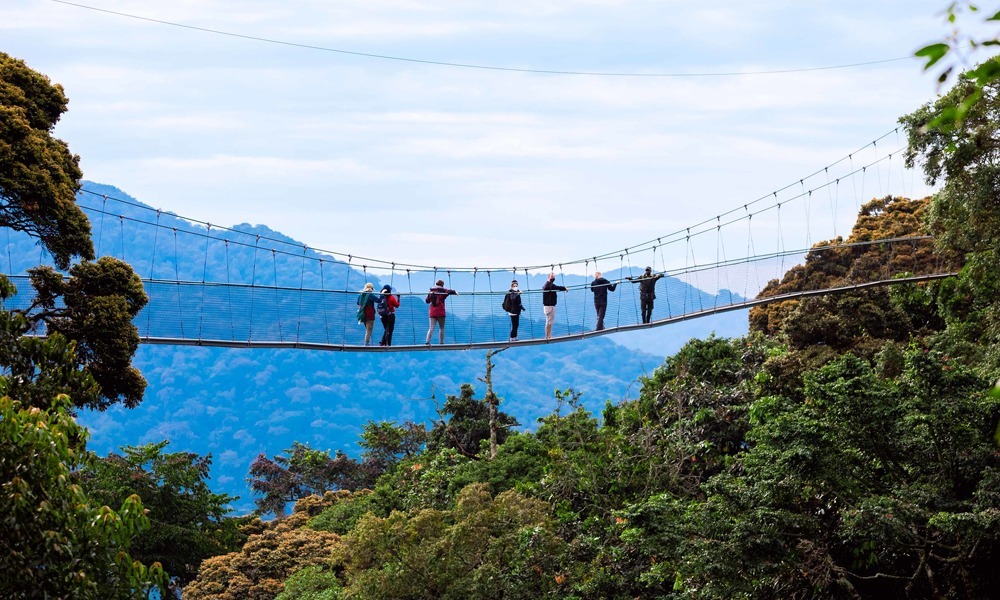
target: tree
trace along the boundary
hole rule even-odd
[[[293,446],[272,459],[262,453],[252,462],[248,480],[254,493],[263,496],[254,500],[260,513],[272,513],[281,519],[289,503],[310,494],[322,494],[329,491],[344,490],[351,491],[374,487],[378,477],[395,466],[402,458],[410,458],[419,452],[426,441],[427,434],[424,426],[408,421],[402,425],[386,422],[369,421],[364,427],[359,445],[365,449],[360,462],[338,450],[332,458],[329,451],[314,450],[307,444],[293,441]]]
[[[971,84],[961,81],[937,101],[927,104],[899,120],[908,134],[908,146],[904,157],[908,168],[921,167],[928,184],[944,183],[931,208],[930,221],[934,233],[939,235],[942,245],[963,252],[971,252],[1000,248],[1000,216],[996,199],[1000,190],[1000,141],[997,136],[1000,125],[1000,80],[984,86],[982,101],[972,107],[958,128],[945,131],[928,126],[966,93]]]
[[[435,424],[429,435],[428,445],[433,451],[445,448],[454,448],[465,456],[478,457],[481,442],[491,439],[491,408],[487,401],[474,398],[475,390],[471,384],[462,384],[459,396],[448,395],[444,405],[439,411],[440,418]],[[497,443],[502,444],[509,434],[510,428],[520,425],[515,418],[498,410],[493,418],[494,428]]]
[[[407,421],[400,425],[390,422],[379,422],[369,421],[364,426],[359,444],[364,450],[362,456],[363,464],[371,465],[367,471],[380,474],[391,469],[402,460],[410,458],[419,453],[427,441],[427,434],[425,425]],[[371,487],[374,483],[374,478],[367,478],[363,487]]]
[[[67,269],[73,256],[89,260],[95,258],[90,236],[90,225],[85,213],[75,204],[75,194],[79,190],[82,173],[78,165],[79,157],[71,154],[66,143],[52,136],[52,132],[61,115],[66,111],[68,101],[60,84],[53,85],[47,77],[29,68],[26,63],[0,52],[0,225],[37,236],[51,254],[58,268]]]
[[[263,523],[259,521],[244,528],[250,536],[239,551],[207,559],[200,566],[198,578],[183,590],[184,600],[271,600],[284,591],[284,581],[301,569],[312,566],[321,567],[328,565],[334,550],[341,543],[339,535],[304,527],[310,519],[341,498],[347,492],[330,493],[319,496],[310,496],[297,502],[289,518]]]
[[[160,565],[154,562],[148,567],[129,555],[129,545],[150,526],[141,500],[133,494],[125,498],[117,511],[96,503],[86,495],[75,474],[84,462],[86,433],[69,415],[71,404],[67,396],[57,396],[48,412],[24,405],[4,395],[0,400],[0,573],[0,596],[7,598],[140,598],[155,585],[166,591],[166,578]]]
[[[30,272],[37,294],[29,308],[18,312],[23,319],[8,319],[1,331],[0,347],[19,349],[7,354],[3,366],[20,372],[15,385],[35,378],[30,354],[17,356],[19,350],[38,350],[20,340],[26,334],[60,334],[76,343],[75,368],[89,371],[98,387],[69,395],[76,405],[102,409],[120,400],[131,408],[140,403],[146,380],[130,364],[140,338],[132,320],[148,301],[139,278],[128,264],[109,257],[90,263],[95,258],[88,218],[74,201],[82,175],[76,158],[64,142],[52,136],[52,131],[68,104],[61,86],[52,84],[47,77],[30,69],[25,63],[0,52],[0,225],[36,236],[52,256],[57,269],[70,272],[68,280],[52,268],[42,266]],[[15,292],[6,282],[1,286],[4,300]],[[50,394],[33,398],[43,406],[55,396]],[[75,257],[83,260],[70,267]]]
[[[204,457],[188,452],[164,453],[168,441],[161,443],[122,447],[122,454],[111,453],[106,457],[95,457],[83,470],[83,487],[91,500],[116,507],[133,494],[141,499],[152,527],[132,544],[131,553],[137,559],[146,563],[158,562],[183,586],[193,579],[201,562],[207,558],[235,550],[242,544],[244,537],[238,531],[239,520],[225,517],[231,511],[226,505],[237,499],[224,494],[215,494],[207,487],[211,456]]]
[[[568,547],[555,533],[548,505],[509,489],[492,498],[486,484],[474,484],[462,489],[450,510],[417,509],[406,513],[394,512],[386,519],[369,514],[362,518],[355,529],[334,549],[333,568],[343,572],[345,597],[361,599],[392,598],[398,599],[537,598],[545,596],[561,596],[561,586],[573,583],[561,567]]]

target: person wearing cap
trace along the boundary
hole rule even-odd
[[[436,281],[436,286],[431,288],[425,300],[429,305],[429,316],[430,326],[426,337],[425,344],[430,345],[433,332],[436,324],[439,328],[439,343],[444,345],[445,331],[444,332],[446,312],[445,301],[449,295],[459,295],[455,290],[444,288],[444,281],[440,279]]]
[[[395,320],[395,309],[400,306],[400,300],[399,295],[393,295],[391,286],[387,284],[381,289],[381,293],[377,299],[377,311],[380,316],[384,329],[384,333],[379,344],[381,346],[391,346]]]
[[[597,314],[597,318],[596,331],[604,330],[604,319],[607,307],[607,297],[608,291],[616,291],[617,283],[612,284],[609,280],[603,278],[602,273],[599,271],[594,273],[594,279],[591,284],[591,290],[594,295],[594,303]]]
[[[505,296],[502,306],[503,310],[510,316],[511,322],[511,329],[509,339],[512,342],[517,341],[520,313],[525,311],[520,296],[519,284],[517,280],[512,280],[509,292]]]
[[[566,287],[555,284],[555,272],[550,272],[548,279],[542,288],[543,290],[542,296],[543,310],[545,317],[545,339],[551,339],[552,335],[552,329],[555,319],[557,301],[557,296],[556,291],[567,291]]]
[[[369,346],[374,325],[376,312],[375,308],[376,296],[374,292],[374,284],[370,283],[366,283],[357,300],[359,308],[358,314],[359,322],[363,324],[365,328],[365,334],[364,345]]]
[[[651,322],[651,317],[653,309],[655,296],[655,284],[657,280],[664,277],[663,273],[652,274],[651,267],[646,267],[643,275],[635,278],[628,276],[626,279],[640,286],[640,298],[642,318],[642,323],[647,324]]]

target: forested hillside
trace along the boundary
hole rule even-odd
[[[646,376],[644,358],[610,342],[510,358],[514,349],[435,369],[402,358],[392,365],[321,365],[319,356],[273,354],[290,369],[248,361],[261,395],[212,386],[240,362],[237,354],[174,355],[155,368],[139,370],[137,317],[147,300],[138,271],[123,259],[104,256],[76,199],[82,176],[75,156],[51,132],[67,105],[62,89],[17,60],[0,53],[0,198],[0,224],[35,238],[55,264],[30,270],[30,307],[0,310],[0,569],[0,598],[141,598],[156,594],[194,599],[475,598],[994,598],[1000,577],[1000,385],[994,383],[1000,370],[1000,224],[996,200],[1000,195],[1000,83],[990,83],[954,130],[932,126],[969,93],[969,82],[901,120],[910,141],[906,159],[942,188],[933,199],[877,198],[862,207],[852,235],[832,249],[818,249],[763,292],[766,296],[861,279],[876,261],[849,241],[933,233],[938,251],[899,253],[897,266],[935,260],[959,272],[953,278],[860,290],[772,305],[754,311],[748,336],[693,339]],[[214,457],[166,443],[203,436],[249,480],[258,515],[233,516],[231,496],[210,486]],[[610,388],[636,378],[638,388],[625,399],[611,392],[602,407],[576,389],[571,378],[597,379]],[[129,447],[96,455],[77,416],[92,410],[103,434]],[[353,436],[355,453],[321,449],[314,434]],[[245,416],[266,432],[267,445],[236,425]],[[0,301],[18,293],[6,278],[0,277]],[[305,372],[340,385],[300,384]],[[141,420],[130,421],[136,406],[150,407]],[[422,418],[407,401],[434,411]],[[414,396],[432,383],[434,397]],[[596,366],[574,372],[584,357]],[[529,410],[545,415],[525,424]]]
[[[247,540],[240,550],[205,561],[184,595],[188,598],[776,598],[993,598],[1000,581],[994,566],[1000,554],[1000,400],[991,390],[1000,365],[1000,288],[995,201],[999,181],[992,155],[1000,105],[993,92],[956,133],[929,135],[925,126],[950,101],[948,97],[901,120],[910,134],[909,162],[923,165],[929,180],[944,179],[944,189],[935,199],[880,198],[863,206],[850,240],[936,233],[939,253],[899,255],[899,261],[942,261],[961,273],[953,279],[864,290],[755,309],[748,337],[692,340],[643,381],[638,399],[607,405],[599,414],[586,409],[570,389],[558,394],[561,404],[529,433],[502,428],[504,402],[488,394],[478,399],[470,393],[450,398],[443,418],[427,429],[407,423],[370,425],[359,440],[365,452],[357,460],[296,446],[281,456],[259,458],[252,471],[261,509],[278,507],[295,495],[307,494],[288,517],[246,525]],[[871,266],[870,256],[845,244],[842,250],[816,252],[765,291],[766,295],[809,289],[823,282],[850,281]]]

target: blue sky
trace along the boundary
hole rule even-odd
[[[219,224],[262,223],[317,248],[424,264],[509,265],[567,261],[645,241],[771,192],[845,155],[895,127],[896,119],[934,97],[935,83],[914,58],[862,67],[791,73],[702,77],[613,77],[532,74],[387,61],[195,31],[44,0],[5,0],[0,7],[0,47],[65,86],[71,108],[55,132],[81,157],[86,179],[114,185],[156,207]],[[197,27],[300,44],[428,60],[533,69],[651,73],[741,73],[831,66],[904,57],[946,33],[941,0],[692,2],[523,0],[516,2],[390,0],[342,1],[82,0],[87,6]],[[925,194],[918,178],[898,176],[897,194]]]

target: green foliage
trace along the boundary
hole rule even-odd
[[[417,454],[427,441],[428,437],[425,426],[408,421],[401,425],[389,422],[377,422],[369,421],[363,428],[359,445],[364,448],[363,459],[369,461],[378,466],[381,471],[389,470],[401,460],[409,458]]]
[[[423,598],[536,598],[559,595],[559,588],[569,582],[559,566],[566,546],[555,534],[547,505],[510,490],[492,498],[483,484],[469,486],[460,492],[452,510],[427,509],[392,513],[387,519],[366,515],[335,552],[334,565],[343,571],[345,598],[395,598],[401,600]]]
[[[86,406],[103,409],[120,400],[129,408],[140,404],[146,383],[139,371],[130,365],[140,339],[132,320],[148,301],[139,277],[128,264],[112,257],[105,256],[95,262],[86,262],[73,265],[67,280],[48,266],[29,270],[37,294],[33,307],[24,313],[32,323],[43,323],[49,331],[56,332],[75,342],[79,359],[100,386],[100,400]],[[59,298],[63,301],[61,306],[56,305]]]
[[[337,600],[342,598],[342,590],[335,574],[318,566],[310,566],[302,569],[294,574],[285,582],[284,591],[277,596],[275,600]]]
[[[459,396],[449,395],[441,411],[441,419],[434,426],[429,435],[428,445],[433,449],[452,448],[467,456],[474,457],[479,455],[481,442],[490,440],[489,417],[489,406],[486,401],[474,398],[475,390],[471,384],[462,384]],[[502,444],[509,432],[509,428],[518,426],[517,419],[499,410],[496,417],[497,428],[497,443]]]
[[[96,404],[99,400],[100,389],[90,372],[81,368],[75,350],[77,345],[56,332],[46,339],[25,336],[31,326],[29,320],[22,315],[0,310],[0,363],[8,372],[0,377],[0,392],[20,402],[22,406],[47,409],[52,406],[54,397],[61,395],[77,399],[74,404],[84,406]],[[7,283],[7,279],[0,275],[0,283]]]
[[[362,516],[371,512],[381,512],[371,491],[365,490],[344,496],[338,496],[331,505],[309,521],[308,526],[313,529],[334,533],[342,536],[351,531]]]
[[[132,544],[131,553],[137,559],[145,563],[159,562],[182,586],[194,578],[201,560],[238,549],[245,539],[238,529],[238,520],[224,518],[230,512],[226,505],[237,498],[211,492],[206,481],[211,463],[211,456],[202,457],[192,453],[163,453],[168,441],[136,447],[128,446],[122,448],[123,454],[112,454],[103,458],[94,457],[82,471],[83,487],[89,497],[100,503],[115,506],[134,495],[141,499],[152,527]]]
[[[28,233],[39,238],[60,269],[67,269],[73,256],[93,260],[94,250],[90,238],[90,225],[85,213],[75,204],[75,195],[80,186],[82,173],[78,165],[79,157],[71,154],[66,143],[52,136],[52,131],[69,103],[60,85],[51,83],[47,77],[29,68],[26,63],[0,52],[0,225]]]
[[[954,0],[948,4],[945,13],[951,33],[943,40],[926,45],[915,52],[914,56],[925,61],[924,66],[925,71],[938,67],[937,81],[939,86],[945,84],[961,69],[972,62],[972,56],[982,48],[991,48],[1000,45],[998,37],[980,37],[967,34],[958,25],[964,14],[975,15],[980,12],[980,7],[969,0]],[[982,96],[983,89],[1000,79],[1000,63],[995,59],[988,59],[974,68],[958,74],[958,87],[965,85],[967,89],[950,103],[928,124],[929,128],[941,131],[951,131],[960,126],[969,113],[974,110]],[[1000,12],[982,13],[982,23],[1000,22]]]
[[[755,410],[754,426],[747,436],[755,442],[744,458],[741,476],[718,476],[708,485],[709,499],[692,518],[693,536],[687,544],[678,571],[684,574],[683,588],[693,597],[793,597],[822,596],[903,597],[907,595],[987,598],[996,581],[977,553],[995,553],[997,531],[992,512],[983,506],[976,491],[991,483],[997,464],[992,436],[998,408],[980,392],[983,382],[936,354],[912,347],[905,355],[905,367],[898,381],[879,378],[865,361],[848,355],[805,377],[806,403],[771,398]],[[958,523],[976,523],[978,527],[959,528]]]
[[[0,596],[7,598],[139,598],[156,585],[166,590],[166,577],[158,562],[147,566],[129,555],[129,544],[149,527],[141,500],[133,495],[125,497],[118,512],[95,503],[84,493],[74,474],[84,461],[86,432],[73,421],[68,412],[70,405],[68,397],[58,395],[48,411],[26,407],[8,397],[0,398],[0,573]]]

